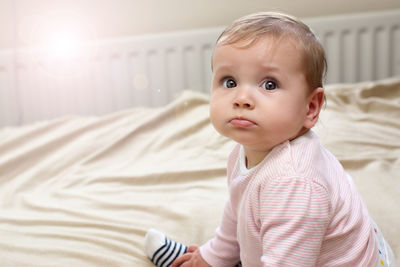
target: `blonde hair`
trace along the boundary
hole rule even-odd
[[[249,43],[246,45],[251,45],[266,35],[276,38],[290,37],[299,42],[300,46],[304,52],[303,61],[306,79],[310,87],[313,89],[323,86],[323,80],[325,76],[327,68],[327,64],[324,49],[322,45],[316,36],[309,27],[298,19],[292,16],[286,14],[274,12],[259,12],[242,17],[235,21],[223,31],[217,40],[216,45],[228,45],[244,41]]]

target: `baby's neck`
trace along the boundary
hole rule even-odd
[[[250,169],[256,166],[268,155],[270,151],[250,151],[245,148],[244,150],[245,156],[245,160],[246,168],[249,169]]]
[[[245,165],[247,169],[250,169],[256,166],[271,152],[273,148],[267,151],[254,150],[249,148],[244,147],[245,161]],[[304,128],[294,137],[289,139],[288,141],[292,141],[303,135],[307,133],[311,129]]]

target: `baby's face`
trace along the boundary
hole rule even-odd
[[[249,47],[244,47],[240,44],[223,45],[219,44],[214,51],[213,60],[213,79],[211,91],[211,101],[210,110],[211,120],[215,128],[222,134],[240,143],[247,149],[269,152],[274,146],[287,140],[293,139],[299,135],[305,130],[304,125],[308,108],[307,101],[310,91],[305,76],[302,61],[302,51],[296,47],[291,39],[287,38],[282,39],[278,42],[270,37],[264,37]]]

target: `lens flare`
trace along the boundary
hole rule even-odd
[[[79,56],[79,43],[77,38],[70,32],[59,32],[51,36],[48,45],[49,58],[50,57],[57,60],[73,60]]]
[[[95,27],[87,17],[75,11],[59,10],[44,10],[42,13],[32,14],[21,20],[18,26],[18,37],[21,47],[25,47],[29,49],[32,63],[48,74],[59,77],[73,76],[77,74],[82,74],[88,69],[88,65],[91,58],[95,57],[97,50],[97,34]]]

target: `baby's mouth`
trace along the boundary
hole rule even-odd
[[[238,128],[246,128],[257,125],[256,124],[256,123],[245,118],[238,117],[231,120],[230,123],[234,126]]]

